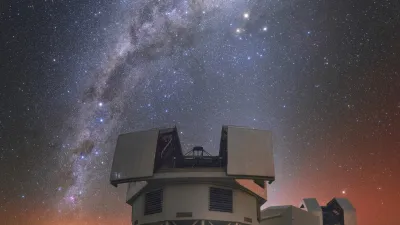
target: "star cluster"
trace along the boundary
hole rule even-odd
[[[8,224],[130,224],[130,209],[124,202],[124,188],[114,189],[108,182],[114,146],[119,133],[172,125],[178,126],[183,147],[186,151],[195,145],[201,145],[211,153],[217,153],[221,125],[226,124],[272,130],[274,134],[274,155],[277,181],[269,187],[268,205],[285,204],[298,204],[302,197],[317,197],[322,204],[336,196],[345,196],[355,204],[361,225],[383,224],[396,225],[395,210],[399,200],[400,136],[396,131],[400,129],[400,68],[398,63],[400,32],[400,5],[395,1],[338,1],[270,0],[209,0],[67,1],[45,0],[37,2],[13,2],[0,8],[1,30],[0,65],[0,168],[3,172],[0,187],[0,218]]]

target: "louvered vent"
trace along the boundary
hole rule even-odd
[[[252,218],[246,217],[244,217],[244,222],[252,223]]]
[[[210,187],[210,193],[209,198],[210,196],[209,206],[209,210],[211,211],[228,212],[232,212],[233,210],[233,197],[232,190],[228,189],[224,189],[212,187]]]
[[[163,195],[163,191],[164,190],[161,189],[151,192],[145,194],[145,207],[144,214],[147,215],[158,213],[161,213],[162,211]]]

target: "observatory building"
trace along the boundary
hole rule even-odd
[[[325,207],[320,207],[316,199],[304,199],[300,208],[288,206],[271,207],[261,211],[261,207],[267,200],[266,183],[272,183],[275,179],[272,145],[272,134],[268,131],[232,126],[223,126],[221,133],[219,155],[212,155],[199,146],[184,154],[181,147],[177,127],[157,129],[121,134],[118,138],[111,171],[110,183],[115,186],[124,183],[128,183],[126,202],[132,206],[132,225],[139,225],[285,225],[294,224],[303,225],[356,225],[355,218],[355,210],[346,199],[334,199]]]

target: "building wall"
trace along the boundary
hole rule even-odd
[[[344,219],[345,225],[357,225],[357,223],[356,212],[351,210],[344,210]]]
[[[281,216],[278,217],[275,217],[263,220],[260,223],[260,225],[289,225],[291,224],[285,223],[285,218]]]
[[[289,217],[287,218],[292,220],[292,225],[319,225],[319,217],[314,215],[311,213],[295,207],[291,207],[290,212],[291,210],[291,216],[286,216]]]
[[[266,209],[269,211],[264,214],[267,215],[267,214],[270,216],[266,216],[260,223],[260,225],[319,225],[319,217],[315,216],[311,213],[295,207],[291,206],[290,206],[283,210],[281,209]]]
[[[307,211],[312,214],[316,217],[318,218],[318,223],[315,225],[323,225],[323,218],[322,211]]]
[[[304,208],[301,208],[304,210],[311,213],[315,216],[319,218],[319,224],[317,225],[323,225],[323,220],[322,209],[318,202],[315,198],[305,198],[304,200],[303,198],[301,205],[303,205]]]
[[[168,185],[163,188],[163,208],[162,213],[153,214],[144,216],[144,195],[139,196],[132,204],[132,221],[138,220],[138,224],[144,224],[167,220],[174,220],[191,219],[196,220],[200,219],[207,220],[231,221],[245,223],[244,216],[252,219],[252,224],[258,224],[257,217],[257,210],[259,210],[256,203],[256,198],[240,190],[233,190],[233,213],[209,211],[209,187],[219,187],[208,184],[180,184],[178,185]],[[192,217],[188,218],[176,218],[176,212],[192,212]]]

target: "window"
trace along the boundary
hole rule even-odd
[[[163,196],[163,190],[161,189],[158,190],[146,193],[145,196],[145,206],[144,213],[145,215],[149,215],[162,212]]]
[[[209,194],[209,210],[211,211],[226,212],[232,212],[233,210],[233,195],[232,190],[228,189],[224,189],[212,187],[210,187]]]

